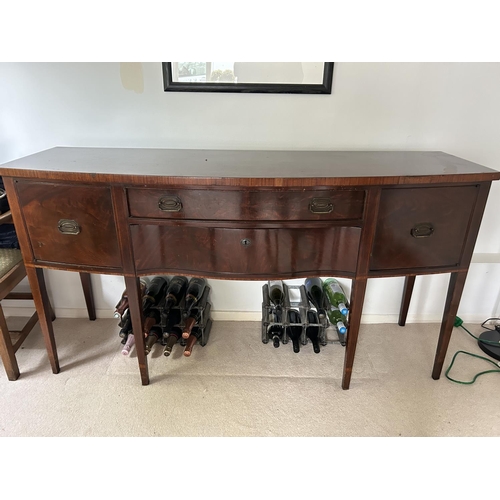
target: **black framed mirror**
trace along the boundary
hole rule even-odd
[[[226,62],[222,63],[206,62],[162,62],[164,91],[202,92],[275,93],[318,94],[331,94],[334,62]]]

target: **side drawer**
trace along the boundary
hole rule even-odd
[[[382,189],[376,232],[369,265],[371,270],[384,270],[457,266],[460,261],[471,217],[478,193],[478,186],[452,186],[448,187],[392,188]]]
[[[121,268],[121,259],[113,213],[111,194],[109,187],[95,186],[87,186],[18,180],[15,184],[35,259],[43,262]]]
[[[174,222],[167,224],[150,224],[130,225],[137,272],[152,273],[159,271],[241,279],[267,279],[273,277],[298,277],[320,272],[328,274],[335,271],[355,273],[361,228],[355,227],[288,228],[284,227],[274,228],[209,227],[205,225],[190,223]]]
[[[204,220],[354,220],[362,219],[365,194],[364,190],[292,190],[288,189],[256,190],[189,189],[174,190],[170,189],[162,190],[156,189],[128,188],[129,213],[132,217],[145,218],[158,218]]]

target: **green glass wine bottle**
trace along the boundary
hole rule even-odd
[[[346,308],[347,299],[344,293],[340,284],[336,279],[332,278],[327,278],[323,283],[323,289],[331,305],[339,309],[344,316],[347,315],[348,311],[347,306]]]
[[[344,322],[345,318],[337,307],[331,306],[327,313],[329,319],[332,325],[335,325],[339,333],[344,335],[347,331],[347,329]]]

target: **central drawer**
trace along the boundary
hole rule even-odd
[[[166,223],[130,225],[136,269],[141,273],[169,272],[189,275],[220,276],[238,279],[267,279],[273,277],[290,277],[321,273],[330,274],[337,271],[348,273],[355,273],[361,229],[359,227],[255,228],[209,227],[179,222]]]
[[[128,193],[129,212],[132,217],[143,218],[157,218],[203,220],[350,220],[358,220],[362,218],[365,195],[364,190],[342,189],[331,190],[251,189],[247,190],[197,189],[163,190],[159,189],[129,188]]]

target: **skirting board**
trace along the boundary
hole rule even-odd
[[[211,316],[214,321],[261,321],[261,311],[256,311],[245,312],[243,311],[212,311]],[[399,316],[395,314],[379,315],[367,314],[362,316],[361,322],[365,324],[380,324],[389,323],[393,324],[398,322]],[[87,310],[83,308],[55,308],[56,317],[65,318],[84,318],[88,316]],[[6,317],[29,317],[33,312],[33,308],[27,307],[10,307],[6,305],[2,307]],[[442,319],[440,316],[432,315],[408,315],[407,323],[440,323]],[[465,322],[473,324],[481,324],[488,316],[468,315],[459,315]],[[113,319],[113,310],[98,310],[96,312],[96,317],[100,319]]]

